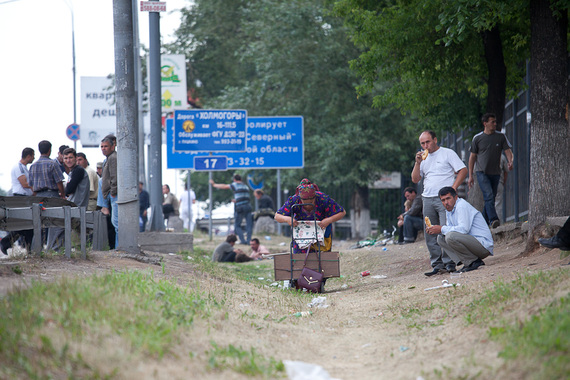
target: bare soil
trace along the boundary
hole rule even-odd
[[[499,359],[500,346],[488,338],[486,326],[468,325],[465,320],[466,305],[498,280],[509,281],[524,273],[566,268],[569,258],[561,258],[559,250],[540,249],[525,258],[520,255],[525,245],[523,238],[515,236],[496,243],[494,256],[485,260],[486,265],[477,270],[453,277],[449,274],[426,277],[423,273],[431,270],[424,240],[402,246],[390,244],[385,252],[381,247],[349,249],[356,242],[336,241],[332,248],[341,252],[341,278],[329,280],[325,286],[326,308],[310,308],[306,305],[313,297],[286,297],[274,286],[253,286],[247,282],[226,279],[198,272],[180,255],[152,253],[163,258],[164,267],[142,263],[122,256],[120,252],[91,252],[86,260],[51,256],[44,258],[25,256],[0,260],[0,297],[15,288],[29,285],[33,280],[50,281],[63,276],[87,276],[112,270],[131,270],[152,271],[155,277],[171,280],[183,287],[200,286],[204,291],[216,294],[229,293],[227,310],[206,321],[197,321],[193,329],[180,335],[179,343],[163,359],[119,353],[118,345],[100,341],[97,346],[76,348],[83,351],[83,358],[93,358],[95,367],[115,366],[119,369],[117,377],[126,379],[243,378],[248,377],[231,371],[213,372],[206,369],[204,355],[212,339],[220,345],[229,343],[246,348],[254,347],[258,354],[280,360],[296,360],[320,365],[334,378],[344,379],[359,378],[382,379],[476,378],[481,379],[510,378],[530,378],[533,369]],[[556,291],[532,305],[521,305],[511,312],[522,318],[558,296],[560,292]],[[286,238],[273,236],[271,240],[261,242],[273,252],[283,252],[288,242]],[[224,239],[218,236],[211,242],[204,236],[195,239],[195,245],[209,252]],[[442,284],[443,279],[459,285],[454,288],[424,290]],[[293,312],[311,310],[313,315],[299,318],[292,316]],[[272,265],[271,259],[238,265]],[[361,277],[360,271],[370,270],[371,276]],[[566,293],[570,281],[562,284]],[[21,274],[15,274],[14,267],[21,269]]]

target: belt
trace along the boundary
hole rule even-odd
[[[41,188],[43,189],[36,190],[36,193],[40,192],[51,191],[55,191],[59,192],[59,190],[57,189]]]
[[[29,195],[25,194],[14,193],[13,196],[27,196]]]

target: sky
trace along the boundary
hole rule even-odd
[[[45,139],[52,143],[52,159],[60,145],[74,146],[74,142],[66,137],[66,127],[73,123],[73,70],[71,5],[74,16],[77,106],[76,104],[77,123],[81,124],[80,86],[82,76],[106,76],[114,71],[113,9],[111,0],[90,1],[81,0],[0,0],[0,188],[7,190],[11,188],[10,170],[18,162],[25,147],[32,147],[36,152],[36,160],[39,156],[38,142]],[[180,24],[180,8],[190,5],[190,0],[166,0],[167,12],[161,14],[160,24],[162,43],[172,41],[174,32]],[[169,183],[174,193],[181,194],[183,185],[178,171],[166,169],[166,158],[163,154],[163,183]],[[149,46],[148,13],[137,10],[139,14],[140,43]],[[94,168],[97,161],[103,161],[104,157],[99,148],[83,148],[78,140],[77,151],[83,151]]]

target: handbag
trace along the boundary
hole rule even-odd
[[[321,293],[321,286],[323,281],[324,275],[312,269],[306,267],[306,264],[309,253],[308,251],[305,258],[304,265],[299,278],[297,281],[297,287],[300,289],[307,289],[307,291],[315,293]],[[319,269],[320,267],[320,257],[319,253],[317,253],[319,260]]]

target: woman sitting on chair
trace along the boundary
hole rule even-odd
[[[298,187],[294,195],[288,198],[284,205],[276,212],[274,219],[280,223],[287,223],[293,228],[297,226],[299,221],[311,221],[316,219],[318,226],[325,230],[324,237],[324,243],[321,247],[321,252],[331,251],[332,245],[332,223],[342,219],[346,214],[346,210],[327,195],[319,191],[317,185],[312,183],[307,179],[303,179]],[[307,248],[301,249],[294,240],[293,245],[294,253],[307,253]],[[317,245],[313,244],[310,248],[317,251]],[[305,204],[300,207],[292,207],[301,204]],[[290,217],[294,214],[294,218]]]

